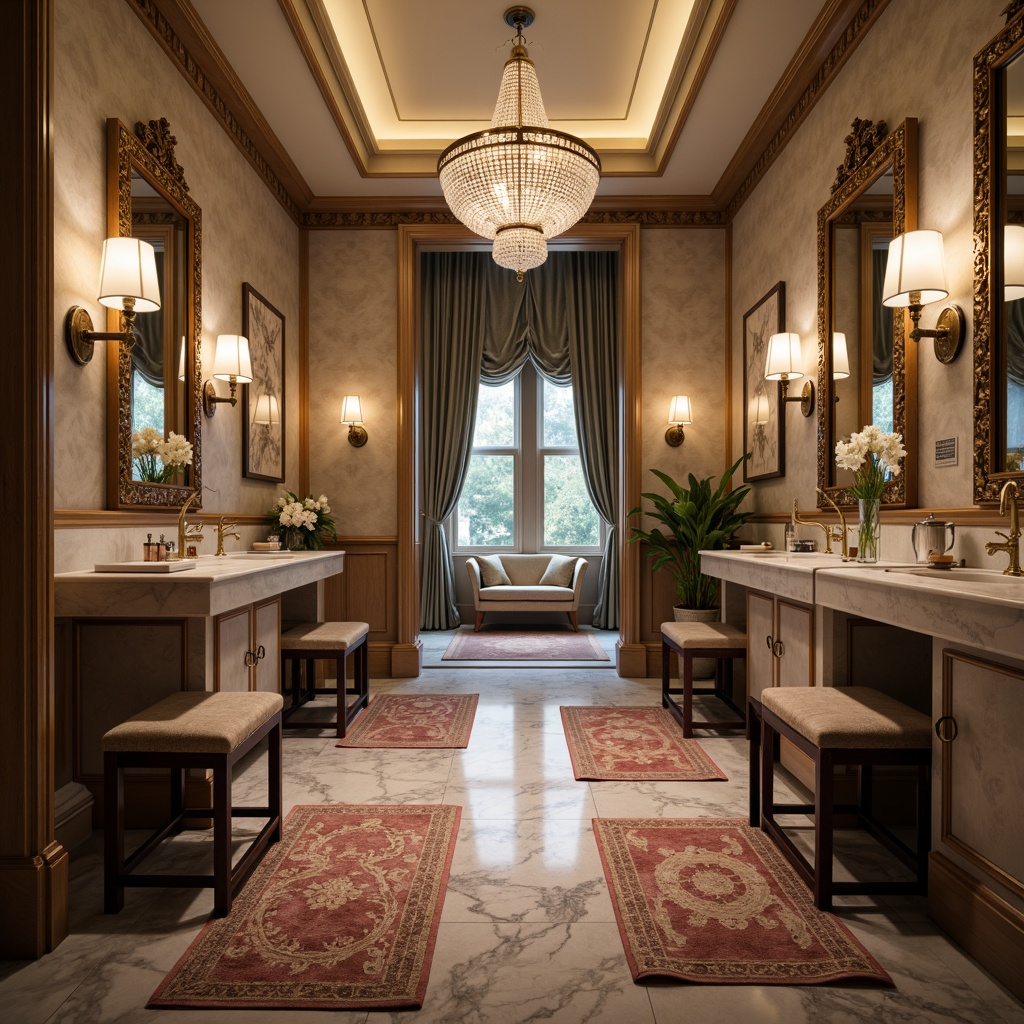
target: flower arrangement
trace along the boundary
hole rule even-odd
[[[193,451],[191,443],[183,436],[173,432],[169,432],[166,440],[155,427],[147,427],[132,432],[132,452],[136,479],[152,483],[165,483],[182,467],[192,463]]]
[[[854,484],[849,488],[854,497],[861,499],[881,499],[888,478],[900,475],[899,461],[907,455],[900,435],[895,433],[885,433],[877,426],[868,423],[859,433],[851,434],[849,441],[839,441],[835,448],[837,467],[854,471]]]
[[[282,546],[289,549],[323,549],[325,536],[336,540],[336,531],[327,497],[322,494],[316,499],[309,497],[300,500],[294,493],[286,491],[277,501],[270,513],[276,524],[275,531],[281,539]]]

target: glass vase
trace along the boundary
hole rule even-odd
[[[858,527],[858,544],[857,563],[876,563],[880,557],[880,499],[858,499],[859,520]]]

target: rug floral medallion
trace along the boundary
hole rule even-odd
[[[480,632],[465,630],[456,633],[442,657],[446,661],[610,661],[597,636],[589,632],[572,632],[568,630],[533,630],[525,628],[516,630],[490,630],[486,627]]]
[[[286,820],[283,840],[273,846],[240,891],[228,916],[210,921],[150,999],[150,1007],[345,1009],[415,1008],[422,1005],[462,808],[446,805],[309,805],[295,807]]]
[[[696,740],[683,738],[681,729],[669,711],[660,707],[562,706],[560,712],[576,780],[676,781],[703,781],[726,780],[727,776],[714,763]]]
[[[421,748],[465,748],[468,744],[479,698],[478,694],[453,695],[435,694],[385,694],[373,698],[342,740],[336,742],[338,747]]]
[[[892,985],[891,978],[837,918],[816,908],[810,891],[768,837],[741,819],[594,819],[593,824],[629,966],[635,980],[652,976],[666,976],[696,982],[731,984],[817,984],[844,979],[869,979]]]

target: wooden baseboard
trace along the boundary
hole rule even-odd
[[[617,673],[620,677],[635,678],[646,678],[652,675],[648,670],[648,647],[643,644],[623,644],[617,641],[616,648],[616,665]],[[660,660],[659,661],[656,675],[660,679]],[[660,642],[658,648],[658,658],[660,658]]]
[[[413,644],[395,644],[391,649],[390,678],[414,678],[419,676],[422,666],[422,643],[418,640]]]
[[[1024,974],[1021,969],[1024,959],[1024,915],[974,877],[939,852],[931,852],[929,860],[928,910],[932,919],[1019,999],[1024,999]]]

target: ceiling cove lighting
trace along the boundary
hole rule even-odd
[[[490,129],[460,138],[444,151],[438,161],[438,175],[443,194],[453,214],[475,233],[494,241],[492,255],[498,265],[515,271],[520,282],[524,271],[540,266],[547,259],[547,239],[570,229],[588,210],[599,182],[601,166],[597,153],[584,141],[549,127],[533,62],[528,57],[522,33],[534,21],[534,11],[518,5],[505,11],[504,21],[517,31],[510,58],[505,64]]]

